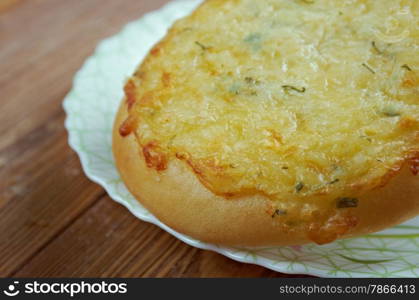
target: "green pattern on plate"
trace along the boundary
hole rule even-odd
[[[203,243],[176,232],[164,225],[138,203],[124,186],[114,165],[111,148],[111,133],[114,115],[123,96],[122,90],[124,79],[132,73],[140,60],[148,51],[164,34],[173,21],[190,13],[201,1],[195,0],[174,1],[158,11],[148,14],[137,21],[129,24],[117,35],[105,40],[100,44],[92,57],[88,58],[83,67],[76,75],[73,88],[64,101],[64,105],[67,115],[66,124],[69,134],[69,144],[79,155],[85,172],[89,178],[103,186],[114,200],[125,206],[138,218],[155,224],[187,243],[193,246],[218,252],[237,261],[258,264],[277,271],[288,273],[308,274],[326,277],[419,277],[419,217],[407,223],[385,231],[363,237],[338,241],[324,246],[311,245],[288,247],[268,247],[255,249],[241,248],[229,248]]]

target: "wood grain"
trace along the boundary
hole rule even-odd
[[[267,277],[280,276],[280,274],[261,267],[235,262],[218,254],[208,251],[203,251],[189,246],[153,225],[142,222],[128,213],[126,209],[115,203],[105,196],[84,214],[20,271],[15,275],[20,277],[35,276],[84,276],[88,277],[100,275],[107,277],[132,277],[136,276],[145,277],[253,277],[263,276]]]
[[[215,253],[190,247],[155,226],[138,220],[125,209],[111,200],[101,187],[88,180],[83,173],[77,156],[68,146],[64,123],[65,116],[62,107],[62,100],[71,88],[73,76],[101,39],[116,33],[128,22],[164,4],[168,0],[30,0],[0,0],[0,90],[1,94],[0,127],[0,276],[105,277],[109,276],[132,277],[231,277],[286,276],[260,267],[235,262]]]

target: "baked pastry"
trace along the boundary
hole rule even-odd
[[[155,46],[125,86],[125,98],[116,117],[113,138],[113,151],[122,179],[135,197],[165,224],[180,232],[203,241],[226,245],[258,246],[271,245],[294,245],[312,242],[323,244],[342,238],[371,233],[399,223],[419,214],[419,136],[419,2],[400,0],[357,0],[345,1],[323,0],[207,0],[189,16],[176,22],[164,39]]]

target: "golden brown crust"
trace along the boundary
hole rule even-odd
[[[374,232],[402,222],[419,214],[419,178],[411,172],[417,170],[417,159],[413,158],[410,163],[406,162],[398,172],[383,186],[359,195],[356,207],[338,208],[334,206],[326,209],[320,198],[296,205],[291,202],[287,202],[286,210],[278,209],[275,202],[260,194],[232,198],[215,195],[200,182],[192,169],[184,160],[177,158],[166,161],[157,156],[152,156],[151,163],[160,165],[160,171],[147,167],[146,158],[136,139],[134,134],[122,137],[119,130],[127,116],[128,106],[124,100],[115,120],[113,139],[113,150],[117,166],[124,182],[135,197],[149,210],[164,223],[177,231],[206,242],[227,245],[257,246],[276,245],[294,245],[315,242],[320,244],[327,243],[339,238],[350,237]]]
[[[189,17],[176,23],[163,40],[155,46],[125,87],[126,101],[131,115],[119,130],[125,136],[134,131],[142,148],[148,166],[163,170],[167,161],[177,157],[186,161],[203,185],[217,195],[231,197],[259,193],[272,197],[281,196],[295,199],[328,194],[331,198],[341,196],[355,197],[357,193],[385,185],[400,171],[403,164],[410,159],[410,151],[418,151],[419,144],[417,106],[407,104],[415,100],[414,86],[404,84],[406,78],[414,77],[416,68],[414,60],[403,65],[406,56],[402,50],[412,48],[406,43],[395,55],[392,63],[400,66],[395,73],[388,69],[388,57],[370,45],[371,35],[334,33],[335,45],[348,42],[363,46],[356,51],[367,54],[381,63],[372,73],[357,60],[348,60],[341,47],[333,47],[332,56],[345,56],[340,62],[334,61],[334,66],[345,66],[345,71],[351,69],[356,76],[340,83],[341,87],[328,87],[328,78],[313,76],[320,72],[306,72],[319,59],[315,54],[309,61],[304,54],[294,58],[295,48],[309,49],[310,41],[305,41],[308,32],[286,47],[278,42],[287,31],[281,31],[281,26],[275,29],[265,29],[249,35],[241,32],[253,32],[252,21],[241,20],[239,33],[230,18],[221,19],[226,34],[213,34],[221,29],[208,18],[221,8],[229,15],[249,12],[250,0],[222,1],[208,1]],[[298,69],[292,64],[292,72],[278,70],[275,66],[280,63],[279,57],[284,61],[298,61],[306,67]],[[272,4],[284,4],[288,1],[263,0],[260,9],[276,7],[278,13],[285,11]],[[323,70],[330,80],[344,71],[327,71]],[[320,4],[333,13],[336,2]],[[300,88],[284,83],[306,81]],[[335,24],[346,28],[347,24],[339,17]],[[382,90],[390,90],[396,94],[390,99]],[[255,61],[267,63],[261,68],[255,66]],[[371,82],[367,91],[360,82]],[[326,21],[330,17],[319,14],[319,20]],[[297,1],[303,10],[310,10],[308,6]],[[294,192],[298,184],[303,184],[304,189]],[[235,35],[231,42],[221,37]],[[270,19],[276,22],[279,17],[274,14]],[[374,82],[385,82],[385,85],[375,86]],[[365,99],[363,93],[376,96]],[[348,114],[347,107],[356,107]],[[412,163],[412,173],[418,169]],[[272,63],[269,58],[279,56]],[[328,118],[322,120],[325,110]],[[354,7],[362,6],[361,0]],[[382,10],[380,6],[372,11]],[[371,25],[376,17],[371,17]],[[334,26],[324,25],[326,29]]]
[[[155,45],[133,76],[127,80],[124,90],[126,95],[115,122],[113,148],[117,166],[126,185],[139,201],[162,221],[175,230],[201,240],[218,244],[254,246],[302,244],[312,242],[323,244],[342,238],[373,232],[401,222],[419,214],[419,129],[415,91],[418,85],[416,57],[409,40],[392,50],[392,68],[382,40],[371,43],[375,38],[364,27],[389,16],[381,8],[394,5],[389,0],[379,6],[371,0],[370,13],[365,14],[362,1],[352,1],[337,18],[314,7],[321,4],[332,12],[343,9],[337,1],[320,1],[308,6],[304,3],[283,1],[208,0],[189,17],[177,22],[162,41]],[[323,48],[325,57],[333,57],[333,66],[325,66],[318,55],[307,56],[313,41],[324,40],[320,30],[312,31],[317,26],[308,26],[304,34],[289,34],[288,29],[302,12],[309,11],[317,16],[314,21],[326,31],[335,27]],[[254,10],[267,12],[259,26]],[[358,24],[363,30],[345,30],[351,24]],[[414,37],[416,30],[410,24],[403,24],[408,30]],[[312,65],[321,67],[324,72],[310,72]],[[366,64],[359,61],[359,55],[365,55]],[[282,58],[283,69],[277,70]],[[354,48],[336,45],[358,45]],[[413,5],[408,12],[413,13],[416,9]]]

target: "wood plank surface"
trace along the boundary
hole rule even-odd
[[[261,267],[239,263],[212,252],[200,250],[189,246],[153,225],[140,221],[130,214],[125,209],[105,196],[98,201],[91,209],[87,211],[29,263],[15,275],[20,277],[35,276],[81,276],[90,277],[94,276],[115,277],[250,277],[261,276],[266,277],[279,276],[281,275]]]
[[[31,277],[39,276],[48,277],[115,277],[279,277],[288,276],[257,266],[239,263],[215,253],[190,247],[153,225],[138,220],[124,208],[110,199],[102,188],[87,179],[82,170],[77,156],[68,146],[64,123],[65,115],[62,109],[62,100],[71,88],[73,76],[100,40],[116,33],[128,22],[138,18],[145,13],[162,6],[166,0],[0,0],[0,92],[1,98],[0,125],[0,276]]]

